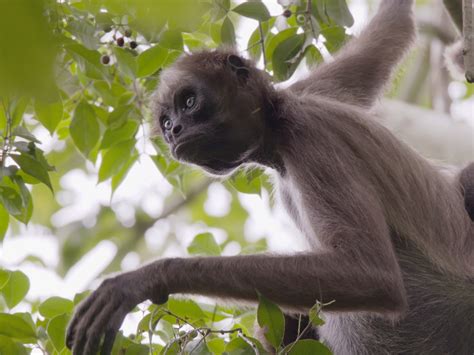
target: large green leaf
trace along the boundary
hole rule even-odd
[[[145,77],[150,75],[154,73],[162,67],[168,55],[169,50],[157,45],[155,45],[140,54],[137,59],[137,63],[138,67],[137,74],[138,77]]]
[[[7,270],[4,270],[0,269],[0,290],[7,284],[10,278],[11,272]]]
[[[7,305],[10,309],[17,305],[17,304],[23,300],[29,290],[30,284],[28,277],[22,272],[17,270],[10,273],[10,277],[7,284],[0,290],[3,296]]]
[[[225,17],[225,18],[222,24],[221,31],[221,39],[222,43],[231,45],[235,45],[236,38],[235,37],[235,32],[234,27],[231,20],[230,21],[229,17]]]
[[[34,106],[37,120],[42,123],[44,127],[46,127],[51,134],[53,134],[56,128],[63,117],[63,104],[61,100],[55,102],[49,103],[38,100],[36,100]]]
[[[278,306],[267,299],[263,296],[259,294],[259,303],[257,311],[257,319],[259,326],[265,329],[265,337],[274,348],[278,349],[283,339],[285,325],[285,321],[283,313]]]
[[[293,73],[302,58],[302,51],[305,40],[305,34],[297,34],[284,40],[277,45],[273,53],[272,58],[272,62],[274,73],[274,77],[278,80],[285,80],[289,78]]]
[[[139,123],[134,120],[128,120],[124,125],[116,129],[107,129],[104,134],[100,145],[100,149],[107,149],[124,141],[126,141],[134,138],[136,133],[138,129]]]
[[[349,27],[354,24],[354,20],[351,14],[347,5],[346,0],[325,0],[324,2],[327,15],[339,25]]]
[[[32,176],[42,182],[46,185],[53,191],[53,190],[48,172],[44,165],[30,155],[28,154],[22,154],[20,155],[12,155],[12,159],[19,165],[23,172],[27,174]]]
[[[74,305],[72,301],[61,297],[51,297],[40,304],[39,309],[40,314],[46,318],[53,318],[59,315],[66,313],[70,313],[73,311]]]
[[[135,141],[134,139],[130,139],[130,140],[122,142],[112,147],[106,151],[103,157],[102,163],[99,170],[99,183],[111,177],[120,171],[121,168],[127,163],[128,157],[130,157],[133,147],[134,149]]]
[[[196,321],[201,320],[205,318],[205,314],[204,313],[196,302],[192,300],[188,299],[182,299],[170,298],[167,304],[169,309],[172,313],[176,315],[190,320],[191,321]]]
[[[26,349],[23,345],[17,342],[16,342],[9,337],[2,335],[0,335],[0,355],[25,355],[29,354]]]
[[[216,242],[212,234],[210,233],[202,233],[195,236],[192,242],[187,249],[190,254],[205,255],[217,256],[221,254],[221,250],[219,246]]]
[[[28,340],[36,337],[36,333],[34,329],[30,324],[19,315],[13,314],[0,313],[0,335],[4,335],[15,339]]]
[[[58,316],[57,316],[52,319],[48,322],[47,329],[47,333],[51,341],[55,348],[59,352],[65,348],[65,341],[66,329],[68,324],[69,318],[69,314],[63,314]]]
[[[243,16],[247,17],[261,21],[267,21],[271,17],[269,12],[266,6],[261,2],[244,2],[231,10]]]
[[[115,47],[114,51],[117,61],[119,69],[123,74],[131,78],[135,78],[137,71],[137,61],[135,57],[129,49],[119,48],[121,47]]]
[[[77,148],[87,157],[99,140],[100,132],[100,128],[93,108],[85,101],[81,101],[76,108],[69,128],[70,130],[70,134]]]

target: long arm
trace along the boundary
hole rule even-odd
[[[394,67],[401,59],[415,37],[415,28],[412,13],[413,0],[382,0],[377,13],[360,35],[351,41],[338,53],[333,61],[319,66],[311,73],[309,77],[293,85],[292,90],[331,97],[346,103],[367,107],[371,106],[389,79]]]
[[[363,229],[340,219],[334,220],[339,227],[330,226],[338,231],[327,236],[328,251],[321,253],[309,253],[283,256],[269,255],[257,255],[226,257],[179,258],[158,260],[137,270],[106,280],[78,309],[68,329],[67,342],[74,354],[95,354],[104,335],[102,354],[109,354],[117,332],[125,316],[140,302],[150,299],[157,303],[165,302],[169,294],[183,293],[204,295],[256,302],[259,292],[289,310],[304,312],[318,301],[325,302],[336,301],[324,309],[328,311],[364,311],[397,314],[406,309],[406,297],[398,263],[395,257],[386,226],[378,220],[371,220],[372,213],[357,215],[361,224],[369,222]],[[371,211],[364,208],[360,211]]]

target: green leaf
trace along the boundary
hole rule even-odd
[[[23,205],[21,196],[18,191],[10,187],[0,186],[0,203],[8,212],[12,216],[16,217],[22,214],[24,206]]]
[[[323,58],[321,54],[317,48],[313,45],[310,45],[305,48],[304,55],[306,59],[307,64],[311,67],[312,66],[323,62]]]
[[[121,105],[123,106],[116,107],[109,115],[107,121],[108,128],[114,130],[118,129],[128,122],[129,117],[133,107],[129,105]]]
[[[223,338],[215,338],[207,341],[206,340],[206,344],[209,351],[213,354],[222,354],[226,349],[226,344]]]
[[[138,67],[137,74],[138,77],[145,77],[153,74],[162,67],[168,55],[168,50],[158,45],[153,46],[140,54],[137,59],[137,63]]]
[[[347,5],[346,0],[325,0],[324,2],[327,15],[337,23],[338,25],[343,26],[350,27],[354,24],[354,20],[352,14],[351,14]]]
[[[305,340],[300,340],[296,342],[289,345],[286,349],[289,352],[284,352],[285,354],[294,355],[331,355],[332,353],[325,345],[318,341],[310,339],[303,339]]]
[[[16,127],[15,127],[12,133],[13,136],[20,137],[25,139],[31,142],[37,143],[41,143],[28,129],[22,126],[18,126]],[[20,143],[18,142],[17,142],[15,143]]]
[[[346,37],[344,28],[336,26],[324,28],[320,31],[326,40],[325,45],[328,50],[332,53],[336,52],[340,48],[341,48],[345,41]]]
[[[47,103],[37,100],[35,100],[34,108],[35,110],[37,120],[45,127],[46,127],[52,135],[63,117],[63,104],[61,100],[51,103]]]
[[[30,324],[19,315],[12,314],[0,313],[0,334],[16,339],[27,340],[36,338],[36,334],[34,328],[32,328]]]
[[[47,333],[52,343],[57,351],[60,352],[65,346],[65,342],[66,328],[68,324],[69,318],[68,314],[63,314],[58,316],[57,316],[52,319],[48,322],[47,329]]]
[[[282,31],[277,34],[268,41],[266,43],[266,54],[269,59],[272,58],[275,48],[282,42],[288,38],[292,37],[296,35],[297,28],[293,27],[294,28],[289,28]]]
[[[234,27],[231,20],[230,21],[229,17],[225,17],[225,18],[222,24],[221,31],[221,39],[222,43],[228,44],[231,45],[235,45],[236,38],[235,37],[235,32]]]
[[[300,56],[305,40],[305,34],[297,34],[286,39],[279,43],[276,47],[273,53],[272,58],[272,62],[274,73],[275,78],[278,80],[285,80],[289,78],[293,73],[302,57]]]
[[[125,75],[133,79],[136,77],[137,67],[137,63],[136,59],[130,50],[118,47],[114,47],[114,51],[120,71]]]
[[[113,176],[112,177],[112,181],[111,185],[112,189],[112,192],[115,192],[127,175],[129,171],[138,158],[138,153],[136,153],[131,156],[117,173]]]
[[[27,352],[25,347],[21,344],[14,341],[10,338],[6,336],[0,335],[0,354],[3,355],[26,355],[30,353],[28,352]]]
[[[0,290],[7,284],[10,278],[11,272],[7,270],[4,270],[0,269]]]
[[[134,139],[130,139],[130,140],[122,142],[114,146],[106,151],[103,158],[99,171],[98,177],[100,182],[104,181],[119,172],[120,169],[127,163],[128,157],[130,157],[132,150],[136,143]]]
[[[167,304],[170,311],[174,314],[183,318],[188,319],[192,321],[196,321],[200,320],[205,319],[205,315],[199,306],[195,301],[188,299],[182,299],[170,298]]]
[[[107,68],[101,64],[101,55],[98,51],[94,50],[90,50],[76,42],[73,42],[73,44],[69,44],[64,47],[77,61],[79,65],[79,69],[88,77],[93,79],[100,80],[107,78]]]
[[[181,31],[175,30],[169,30],[165,32],[164,32],[161,37],[159,43],[162,47],[170,49],[182,50],[183,48],[183,40]]]
[[[212,234],[210,233],[202,233],[195,236],[192,242],[187,249],[190,254],[218,256],[221,254],[221,250],[219,246],[216,242]]]
[[[30,283],[28,277],[22,272],[17,270],[10,272],[10,277],[8,282],[1,290],[7,306],[11,309],[21,302],[26,295],[30,287]]]
[[[263,21],[267,21],[271,17],[269,12],[266,6],[261,2],[244,2],[236,7],[231,11],[233,11],[243,16],[251,18],[256,20]]]
[[[1,203],[0,205],[0,242],[2,242],[5,236],[8,229],[9,223],[9,216],[8,212]],[[1,275],[0,277],[0,290],[1,288]]]
[[[39,313],[46,318],[53,318],[59,315],[66,313],[70,313],[73,311],[74,305],[72,301],[64,298],[58,297],[51,297],[40,304],[39,309]]]
[[[42,182],[47,186],[53,191],[51,183],[48,172],[44,166],[37,160],[31,156],[27,154],[22,154],[20,155],[12,155],[11,157],[20,167],[25,173],[32,176]]]
[[[321,307],[320,303],[317,303],[310,309],[309,314],[309,319],[311,323],[315,326],[321,326],[325,324],[324,320],[321,318],[320,313]]]
[[[257,311],[257,319],[259,326],[265,329],[265,337],[274,348],[278,349],[283,339],[285,323],[285,321],[283,313],[278,306],[270,301],[260,294],[259,295],[259,303]]]
[[[76,146],[83,155],[87,157],[91,151],[99,140],[100,130],[99,124],[95,115],[94,109],[85,101],[81,101],[76,108],[69,128],[71,136]]]
[[[254,194],[261,194],[261,178],[262,170],[258,169],[253,169],[248,171],[242,170],[233,175],[228,181],[236,190],[243,193]]]
[[[105,132],[101,142],[100,149],[107,149],[117,144],[127,140],[133,139],[138,129],[139,123],[135,120],[129,120],[121,127],[116,129],[112,129],[108,128]]]

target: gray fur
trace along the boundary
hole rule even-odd
[[[258,291],[290,312],[307,312],[316,301],[336,301],[324,309],[328,323],[320,331],[321,338],[338,354],[472,354],[474,350],[474,225],[465,209],[461,184],[441,173],[377,122],[369,111],[414,37],[411,0],[384,0],[374,18],[363,33],[345,47],[332,63],[321,65],[307,78],[286,89],[276,90],[265,75],[250,62],[227,50],[206,51],[184,56],[163,73],[155,101],[157,128],[163,135],[176,159],[200,166],[214,175],[227,175],[243,164],[258,164],[274,168],[278,174],[276,185],[285,206],[309,242],[310,249],[303,253],[288,255],[261,254],[226,257],[200,257],[163,259],[106,281],[79,307],[68,329],[67,344],[74,349],[74,354],[93,354],[105,333],[104,348],[110,349],[122,319],[138,303],[148,298],[159,303],[176,293],[198,294],[256,303]],[[189,95],[194,95],[192,108],[183,107]],[[468,186],[464,173],[462,186]]]

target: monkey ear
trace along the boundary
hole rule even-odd
[[[249,74],[249,70],[245,63],[244,62],[241,57],[240,57],[236,55],[232,54],[227,57],[227,62],[232,70],[236,73],[239,78],[244,80],[245,82],[248,78]]]

